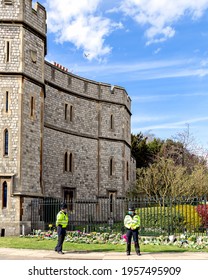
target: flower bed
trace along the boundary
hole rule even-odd
[[[169,246],[170,245],[187,248],[192,248],[200,250],[201,249],[208,249],[208,236],[200,236],[184,234],[179,235],[181,236],[169,236],[149,237],[151,236],[143,237],[139,237],[141,245],[165,245]],[[79,231],[68,231],[64,242],[78,243],[93,244],[126,244],[126,234],[116,233],[103,233],[95,232],[87,233]],[[41,230],[35,230],[32,235],[23,236],[28,238],[47,239],[57,239],[57,232],[50,230],[46,232],[42,232]]]

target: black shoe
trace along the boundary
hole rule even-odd
[[[141,253],[139,252],[136,254],[139,256],[141,256]]]
[[[130,255],[130,252],[125,253],[128,255]]]
[[[58,251],[58,254],[64,254],[64,252],[60,251]]]

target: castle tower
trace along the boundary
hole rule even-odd
[[[44,58],[46,51],[46,12],[44,7],[37,3],[33,9],[32,4],[32,0],[1,0],[0,3],[0,215],[1,225],[0,223],[1,236],[8,235],[13,235],[21,233],[22,228],[25,229],[30,226],[27,222],[29,205],[32,198],[43,196],[42,175],[42,157],[44,98]]]
[[[81,203],[85,200],[92,201],[97,209],[90,214],[85,211],[77,210],[84,217],[101,214],[104,219],[117,217],[119,211],[113,207],[113,202],[125,198],[126,192],[135,180],[136,163],[131,156],[131,100],[124,88],[94,81],[69,73],[67,69],[56,63],[52,64],[44,60],[46,53],[46,12],[44,7],[38,3],[32,8],[32,0],[0,0],[0,232],[1,236],[8,235],[18,235],[22,233],[29,233],[35,227],[34,220],[43,228],[47,223],[45,219],[43,203],[37,208],[37,198],[44,198],[38,201],[48,201],[48,197],[56,200],[75,201]],[[109,207],[101,207],[102,199],[110,201]],[[71,206],[71,218],[77,213]],[[49,211],[53,220],[55,216],[53,211]]]

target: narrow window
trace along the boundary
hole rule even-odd
[[[31,102],[30,106],[31,104],[30,109],[30,116],[33,117],[34,115],[34,97],[31,97]]]
[[[68,154],[66,151],[64,158],[64,171],[68,171]]]
[[[113,210],[113,194],[111,192],[110,197],[110,211],[112,214]]]
[[[9,62],[10,60],[10,41],[6,41],[6,62]]]
[[[7,206],[7,184],[6,180],[3,184],[2,193],[2,204],[3,208],[6,208]]]
[[[86,82],[84,82],[84,92],[87,92],[88,87],[88,83]]]
[[[51,79],[54,80],[55,80],[55,69],[51,68]]]
[[[109,165],[110,172],[110,176],[114,175],[113,174],[113,159],[111,157],[110,162],[110,167]]]
[[[72,159],[73,161],[72,153],[70,153],[69,156],[69,172],[72,172],[72,163],[73,165]]]
[[[110,120],[110,129],[113,129],[114,125],[114,121],[113,116],[111,113]]]
[[[72,123],[73,119],[73,107],[74,106],[70,105],[70,120]]]
[[[68,114],[68,104],[65,104],[65,120],[67,120]]]
[[[9,130],[5,129],[4,134],[4,155],[7,156],[8,154],[8,142],[9,138],[8,131]]]
[[[72,82],[72,79],[69,75],[68,80],[68,86],[71,86]]]
[[[127,120],[126,124],[126,128],[127,138],[129,135],[129,122]]]
[[[13,1],[11,0],[4,0],[4,5],[13,5]]]
[[[114,204],[116,193],[115,191],[110,191],[109,194],[109,207],[110,213],[112,213],[114,209]],[[112,225],[113,223],[112,217],[109,221],[109,225]]]
[[[10,92],[6,91],[5,102],[5,109],[6,113],[8,113],[9,105],[9,93]]]
[[[129,163],[127,161],[126,168],[126,179],[129,180]]]
[[[20,221],[22,221],[23,213],[23,209],[24,197],[20,197]]]

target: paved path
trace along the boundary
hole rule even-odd
[[[137,259],[144,260],[208,260],[208,253],[200,252],[196,252],[164,253],[152,253],[144,252],[141,256],[137,256],[134,251],[130,256],[126,256],[125,252],[67,252],[66,250],[64,255],[57,254],[56,252],[48,250],[38,250],[20,249],[4,248],[0,248],[0,260],[53,260],[51,259],[57,260],[61,259],[66,260],[133,260]]]

